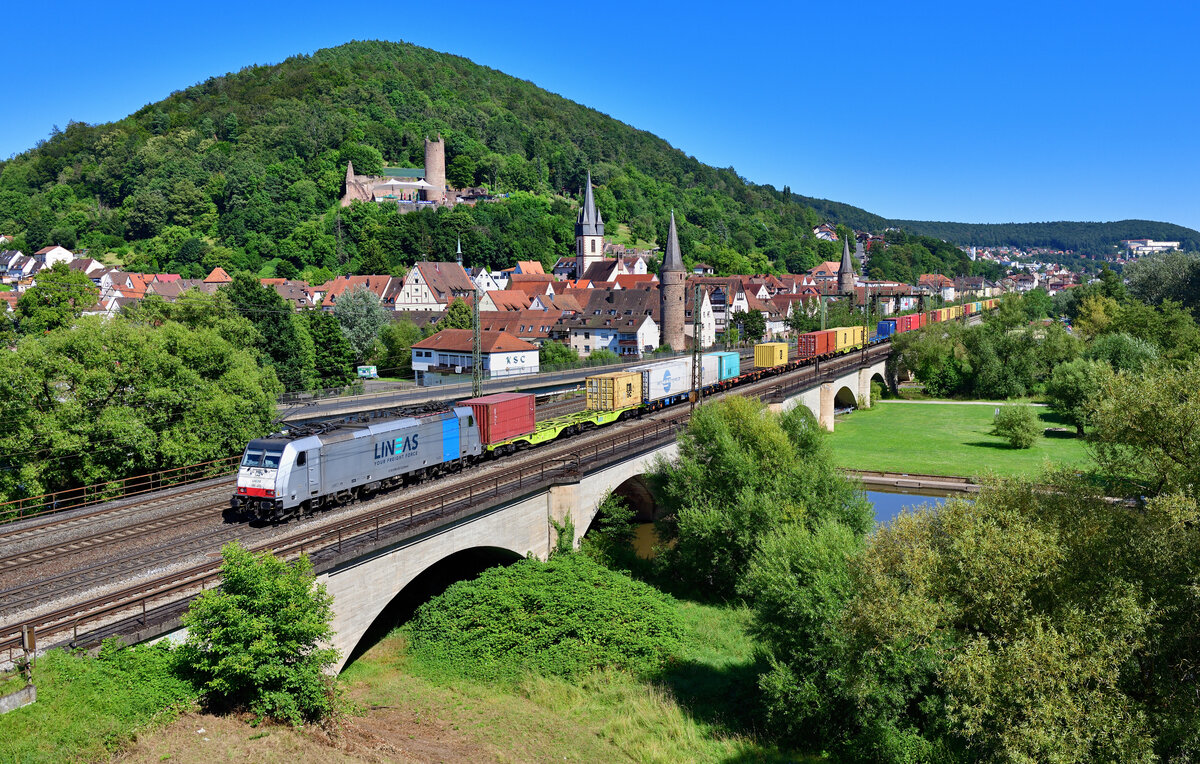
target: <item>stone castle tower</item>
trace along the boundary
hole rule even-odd
[[[855,282],[855,275],[849,248],[849,240],[847,237],[844,242],[844,248],[838,272],[837,282],[838,284],[838,292],[841,294],[853,294]]]
[[[674,215],[672,210],[665,253],[659,276],[661,344],[669,345],[673,351],[680,352],[686,350],[684,326],[685,316],[686,284],[687,276],[681,256]]]
[[[445,143],[443,138],[439,135],[436,140],[425,139],[425,181],[434,187],[422,191],[422,200],[444,203],[446,195],[445,156]]]
[[[604,224],[601,214],[596,207],[589,170],[587,177],[587,182],[584,201],[580,209],[575,226],[576,246],[576,279],[582,279],[589,265],[604,261]]]

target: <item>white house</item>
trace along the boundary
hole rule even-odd
[[[475,284],[468,276],[462,265],[452,262],[418,262],[413,266],[405,277],[401,288],[396,295],[393,309],[397,311],[437,311],[444,310],[454,298],[473,299],[476,288]]]
[[[412,345],[412,366],[418,385],[431,386],[470,380],[473,363],[473,332],[468,329],[445,329]],[[538,373],[539,368],[539,356],[537,347],[505,332],[482,330],[481,335],[482,360],[485,378],[508,377]]]
[[[709,292],[708,290],[702,290],[699,322],[694,319],[692,306],[695,300],[689,301],[685,310],[684,334],[689,337],[694,337],[697,324],[700,328],[700,349],[707,349],[716,344],[716,318]]]
[[[44,267],[48,268],[59,262],[68,263],[72,261],[75,257],[73,253],[65,248],[56,245],[45,247],[35,252],[34,257],[43,263]]]
[[[657,324],[650,315],[602,315],[562,317],[555,326],[555,333],[563,337],[568,345],[575,349],[583,359],[600,349],[606,349],[619,355],[639,357],[654,350],[660,344],[660,332]]]

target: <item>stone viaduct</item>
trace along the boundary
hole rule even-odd
[[[476,509],[419,533],[317,565],[320,580],[334,597],[334,645],[342,655],[338,670],[357,654],[356,650],[386,610],[404,609],[403,601],[417,601],[434,592],[432,579],[460,578],[494,564],[530,556],[546,560],[556,541],[555,522],[561,526],[569,516],[573,523],[576,545],[590,527],[600,502],[609,490],[626,497],[642,518],[650,519],[654,511],[653,500],[643,478],[658,457],[671,458],[678,452],[674,435],[667,431],[647,442],[624,445],[605,458],[581,460],[577,471],[523,491],[511,491],[487,507]],[[835,409],[870,403],[871,380],[883,381],[885,353],[864,353],[852,368],[812,375],[813,379],[781,385],[778,393],[766,395],[771,409],[783,411],[800,404],[809,408],[824,428],[833,430]]]

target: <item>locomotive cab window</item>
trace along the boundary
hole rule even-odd
[[[266,469],[277,469],[279,465],[282,455],[282,451],[267,451],[264,456],[262,465],[261,466]]]
[[[468,427],[473,427],[474,425],[474,419],[473,415],[469,415],[468,417],[467,424]]]
[[[263,454],[263,451],[252,451],[248,450],[245,454],[242,462],[242,466],[251,467],[260,467]]]
[[[296,466],[306,466],[306,460],[307,452],[301,451],[298,455],[296,461]]]

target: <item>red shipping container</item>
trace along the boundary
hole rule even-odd
[[[834,351],[836,342],[834,330],[825,330],[800,334],[798,341],[798,354],[801,359],[824,355]]]
[[[532,433],[536,427],[535,396],[531,394],[509,393],[499,393],[462,401],[460,405],[472,407],[480,432],[481,442],[485,446],[521,435]]]

